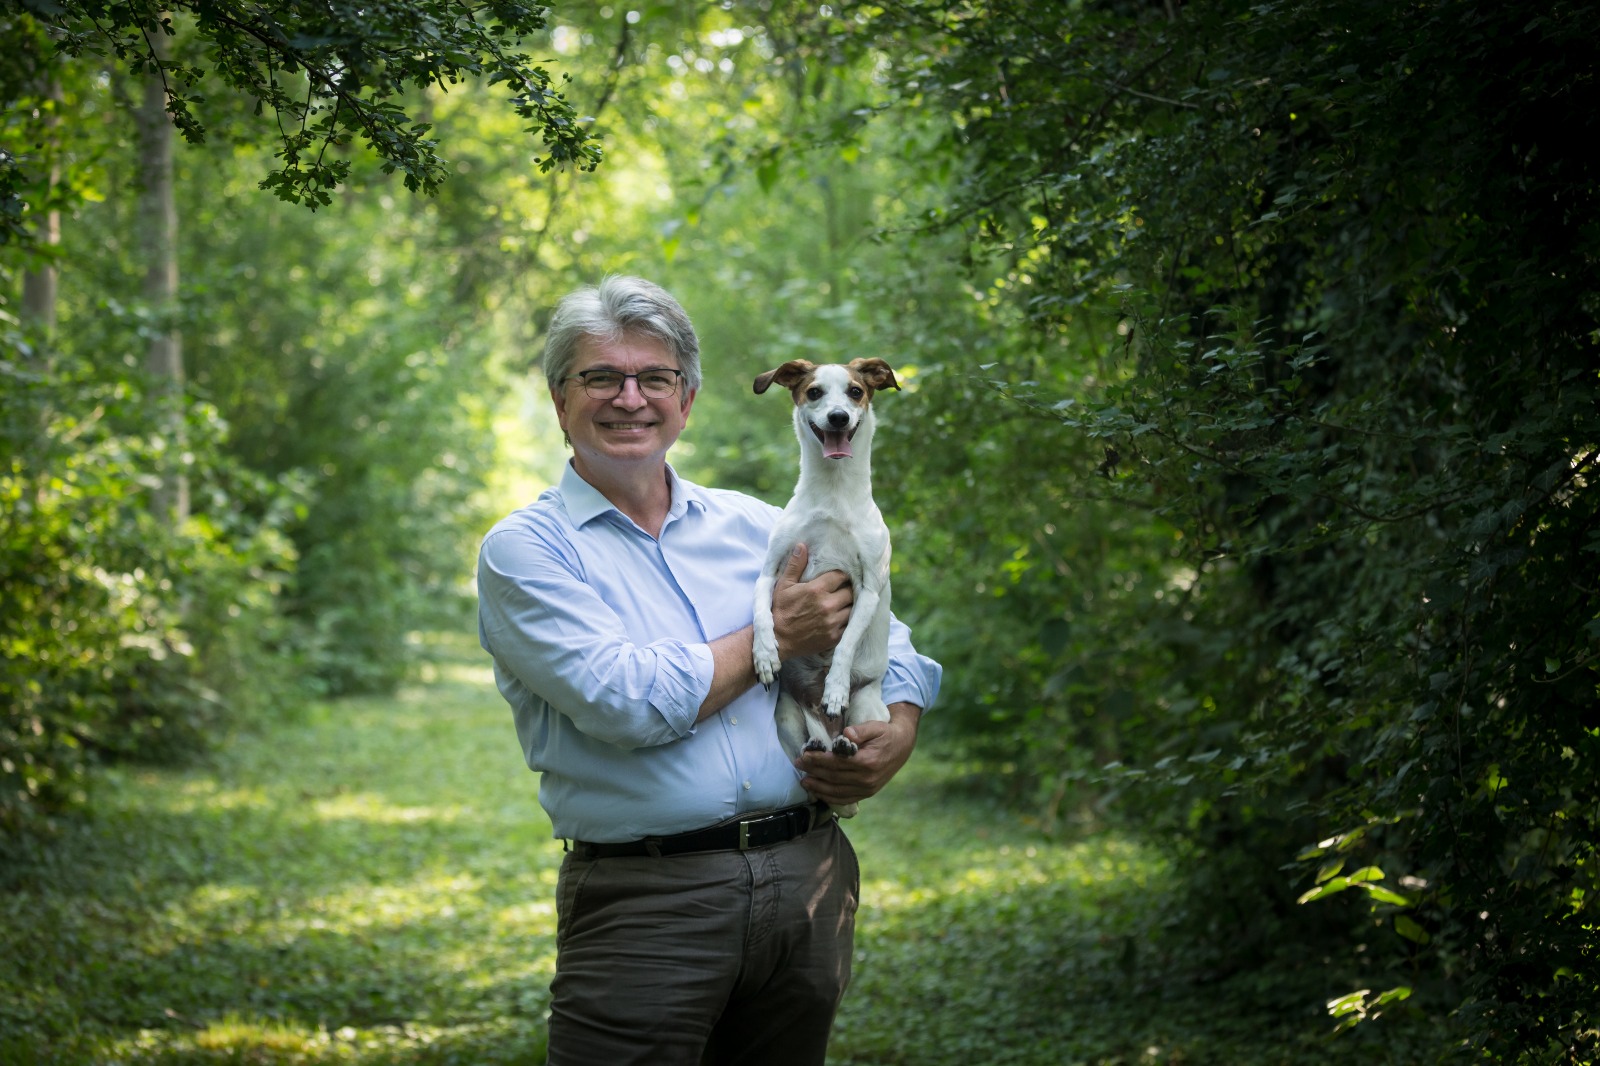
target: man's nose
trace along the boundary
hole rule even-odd
[[[612,400],[613,404],[629,410],[636,410],[646,405],[648,401],[639,386],[637,378],[630,376],[624,378],[621,388],[618,393]]]

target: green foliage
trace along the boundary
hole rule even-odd
[[[1141,581],[1126,686],[1105,745],[1120,763],[1090,781],[1127,814],[1188,842],[1198,906],[1184,922],[1238,905],[1242,921],[1211,924],[1210,938],[1236,966],[1284,940],[1355,947],[1385,967],[1393,990],[1421,983],[1455,1009],[1469,1041],[1497,1060],[1584,1060],[1595,1052],[1593,942],[1600,737],[1595,584],[1597,447],[1595,169],[1584,149],[1597,119],[1591,5],[1563,4],[1534,14],[1472,1],[1394,7],[1325,1],[1177,9],[1128,5],[883,5],[874,27],[895,37],[897,100],[950,112],[957,194],[931,217],[964,233],[1031,332],[1032,349],[1006,345],[990,378],[1035,423],[1013,447],[1021,475],[991,489],[946,480],[917,490],[962,505],[977,491],[985,521],[968,535],[940,533],[987,562],[984,584],[1002,574],[994,531],[1064,528],[1038,511],[1064,481],[1154,517],[1148,541],[1119,536]],[[968,633],[997,629],[1024,679],[988,682],[1005,716],[1046,677],[1049,650],[1075,631],[1049,574],[1029,571],[999,611],[970,596],[961,604]],[[1041,780],[1054,775],[1071,732],[1045,721],[1012,734],[1011,756]],[[1292,889],[1275,867],[1301,853],[1306,882],[1339,850],[1359,871]],[[1399,991],[1335,1000],[1344,1022],[1402,1003]],[[1090,651],[1113,671],[1126,620],[1113,613]],[[1026,619],[1053,621],[1030,638]]]
[[[368,186],[436,190],[445,169],[430,138],[398,108],[428,107],[429,92],[514,82],[505,144],[520,140],[529,121],[549,134],[545,158],[592,166],[599,155],[545,75],[514,51],[515,38],[542,26],[540,10],[501,5],[488,18],[457,7],[440,23],[420,8],[354,12],[209,8],[158,29],[155,9],[115,4],[90,21],[80,7],[27,6],[0,19],[3,171],[11,240],[0,268],[7,416],[6,517],[3,829],[13,830],[84,798],[91,766],[104,759],[170,757],[197,750],[310,685],[340,691],[389,688],[408,670],[408,631],[461,615],[464,542],[485,524],[478,492],[487,451],[483,415],[462,398],[482,351],[466,327],[482,307],[450,258],[424,246],[436,219],[403,213],[386,192],[320,214],[332,224],[318,231],[286,219],[253,189],[270,158],[249,148],[263,104],[279,110],[279,193],[326,205],[333,184],[360,177]],[[202,116],[231,135],[178,155],[182,283],[178,310],[155,316],[141,299],[128,76],[157,69],[147,34],[182,31],[161,71],[174,93],[174,118],[198,141]],[[151,335],[176,328],[185,334],[187,440],[177,445],[157,413],[167,405],[136,369]],[[48,266],[61,276],[54,334],[18,332],[18,281]],[[170,530],[149,512],[149,470],[181,462],[194,500],[191,520]],[[375,159],[344,151],[357,125],[377,141]],[[61,243],[43,241],[46,211],[62,213]],[[305,90],[320,76],[334,77],[340,101]],[[193,91],[203,69],[213,76],[208,97]],[[327,17],[339,31],[318,36]]]
[[[216,455],[219,428],[198,409],[190,427],[191,464],[211,511],[174,531],[155,520],[144,502],[153,485],[148,472],[168,444],[152,432],[135,381],[105,382],[72,361],[46,368],[17,333],[8,330],[0,372],[0,502],[0,707],[0,831],[41,826],[48,816],[84,801],[88,768],[101,757],[154,759],[209,746],[227,723],[247,722],[273,706],[293,682],[273,683],[269,661],[282,634],[275,621],[274,591],[294,562],[276,492]],[[242,520],[234,510],[245,503],[265,505],[262,520]]]
[[[426,680],[391,697],[338,700],[271,724],[199,768],[121,769],[107,775],[95,814],[4,868],[6,923],[0,923],[0,1062],[195,1064],[224,1062],[485,1065],[542,1062],[555,929],[555,876],[563,853],[536,801],[536,781],[521,762],[485,659],[467,636],[418,645]],[[828,1061],[859,1066],[1175,1062],[1206,1064],[1417,1063],[1438,1045],[1439,1032],[1423,1023],[1333,1046],[1303,1030],[1320,973],[1315,965],[1249,974],[1225,983],[1191,984],[1150,941],[1151,903],[1181,887],[1159,853],[1113,833],[1085,840],[1050,840],[961,786],[970,768],[921,754],[848,827],[864,871],[853,974]]]
[[[521,7],[469,26],[463,13],[362,9],[314,40],[320,10],[256,53],[226,23],[179,12],[171,81],[209,140],[179,155],[196,522],[170,535],[143,518],[141,473],[163,454],[131,355],[158,324],[140,309],[131,257],[126,78],[155,16],[123,4],[102,44],[129,65],[64,59],[40,28],[70,11],[0,17],[0,205],[11,238],[62,207],[61,249],[7,254],[6,315],[21,269],[61,265],[60,330],[49,349],[8,341],[5,476],[34,510],[5,515],[7,645],[49,655],[6,660],[5,684],[33,703],[6,724],[13,822],[81,791],[90,758],[213,729],[212,713],[289,676],[348,691],[392,686],[417,653],[404,637],[460,604],[471,540],[502,507],[481,497],[506,377],[531,368],[551,299],[612,269],[656,276],[685,300],[704,338],[708,376],[676,465],[691,476],[782,500],[794,475],[786,412],[748,382],[782,359],[884,355],[908,385],[881,400],[878,493],[896,533],[895,607],[948,672],[924,742],[974,759],[971,781],[991,815],[1014,848],[1111,823],[1162,856],[1137,915],[1074,911],[1072,859],[1004,869],[1016,891],[953,890],[880,915],[897,939],[869,942],[858,977],[885,1013],[850,1018],[850,1062],[935,1061],[944,1047],[996,1061],[1108,1060],[1245,1061],[1270,1012],[1282,1056],[1425,1061],[1448,1041],[1396,1036],[1453,1011],[1448,1038],[1493,1061],[1582,1061],[1593,1054],[1597,687],[1596,340],[1593,4],[1528,11],[1470,0],[1384,6],[1337,0],[1210,5],[905,1],[844,9],[781,3],[558,9],[538,43],[576,75],[571,115],[609,145],[607,166],[526,146],[530,122],[488,82],[538,15]],[[281,1040],[285,1057],[494,1061],[499,1030],[533,1046],[543,978],[522,968],[473,1034],[439,1021],[428,1053],[382,1017],[401,985],[351,989],[328,975],[369,969],[358,935],[296,939],[288,956],[326,982],[281,996],[249,990],[271,953],[215,949],[253,918],[225,908],[204,945],[162,955],[172,972],[232,974],[193,1037],[150,1037],[149,1060],[199,1060]],[[140,1025],[177,1026],[136,988],[143,943],[107,969]],[[306,90],[329,64],[347,64],[367,111]],[[285,118],[271,162],[251,145],[275,90]],[[313,1007],[325,989],[355,1035],[323,1039]],[[328,210],[284,214],[255,187],[276,166],[279,193]],[[958,1006],[930,1020],[903,1003],[908,974],[923,1000]],[[1145,1029],[1149,1003],[1196,1002]],[[940,985],[948,959],[985,980]],[[409,40],[420,52],[373,67],[381,50]],[[46,666],[72,683],[28,690]],[[938,881],[909,861],[897,881]]]
[[[192,144],[206,140],[206,97],[200,90],[207,76],[254,103],[255,122],[270,110],[280,165],[260,183],[282,199],[316,208],[331,204],[331,191],[348,180],[352,163],[343,152],[358,136],[381,161],[384,172],[399,172],[409,190],[435,193],[448,170],[427,122],[417,122],[399,101],[408,92],[455,86],[469,79],[505,86],[512,110],[528,124],[525,133],[541,135],[547,154],[537,162],[542,172],[566,163],[593,169],[601,153],[571,106],[553,86],[550,73],[518,49],[522,38],[545,27],[546,8],[507,0],[476,6],[437,2],[378,6],[338,3],[305,4],[173,3],[169,2],[57,3],[22,2],[19,8],[46,30],[63,56],[113,58],[134,73],[161,77],[174,125]],[[153,38],[178,36],[177,15],[192,19],[193,33],[206,49],[203,58],[159,56]]]
[[[201,157],[185,205],[195,224],[191,247],[212,268],[194,301],[202,307],[186,336],[193,388],[228,414],[232,453],[247,469],[301,486],[301,506],[286,526],[300,560],[282,603],[305,637],[303,666],[333,692],[382,691],[395,685],[408,670],[407,633],[420,628],[462,624],[468,545],[488,524],[477,493],[489,453],[486,426],[473,415],[464,396],[482,383],[483,345],[471,336],[476,306],[453,304],[459,283],[452,256],[430,249],[430,220],[411,218],[387,194],[354,196],[321,215],[315,227],[240,188],[251,162]]]

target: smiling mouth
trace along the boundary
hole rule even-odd
[[[825,430],[808,420],[808,424],[822,446],[824,458],[832,459],[853,458],[852,441],[859,423],[847,432],[834,430]]]

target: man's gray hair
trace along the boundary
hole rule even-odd
[[[659,286],[642,278],[623,275],[609,275],[597,286],[586,286],[568,294],[556,306],[548,328],[542,364],[550,389],[558,391],[576,358],[580,342],[587,336],[614,344],[628,334],[648,336],[663,342],[676,359],[688,391],[700,388],[699,342],[689,317],[676,299]]]

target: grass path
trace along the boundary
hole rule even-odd
[[[201,769],[113,771],[104,782],[94,817],[0,876],[0,1064],[343,1063],[533,1064],[543,1062],[543,1018],[554,957],[554,887],[561,851],[536,800],[536,779],[522,766],[509,719],[475,648],[453,647],[425,670],[427,680],[391,698],[337,701],[233,743]],[[1178,985],[1135,965],[1149,898],[1165,889],[1160,858],[1109,835],[1069,844],[1047,842],[1003,812],[948,786],[956,771],[927,750],[849,827],[865,871],[854,984],[838,1023],[830,1063],[982,1066],[986,1064],[1408,1062],[1368,1040],[1324,1042],[1327,1026],[1307,992],[1258,979],[1243,1011],[1239,989]]]

